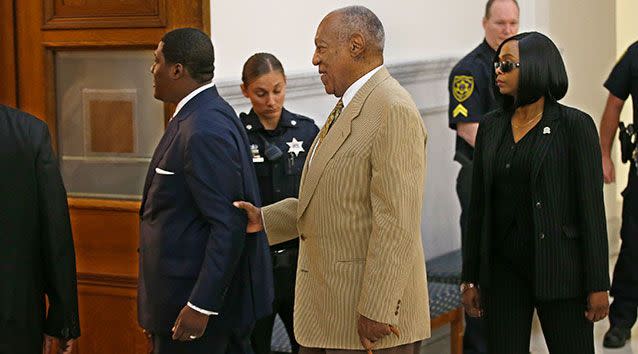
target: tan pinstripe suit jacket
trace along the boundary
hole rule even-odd
[[[377,349],[392,347],[421,340],[430,336],[429,311],[424,256],[421,240],[420,226],[425,170],[425,150],[427,134],[419,113],[410,96],[383,66],[359,91],[338,118],[323,142],[316,151],[311,163],[307,159],[303,171],[299,199],[290,198],[263,208],[265,226],[271,244],[279,243],[301,235],[294,315],[294,332],[299,344],[308,347],[343,349],[362,349],[357,332],[358,313],[380,322],[398,326],[402,337],[387,336],[376,344]]]

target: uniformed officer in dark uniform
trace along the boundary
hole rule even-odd
[[[485,114],[494,109],[500,104],[496,99],[494,93],[494,65],[496,50],[502,41],[518,32],[519,22],[519,8],[516,0],[489,0],[486,4],[483,22],[485,37],[481,44],[457,63],[449,76],[449,106],[448,115],[450,128],[456,130],[456,149],[454,160],[461,164],[456,183],[457,194],[460,202],[461,210],[460,224],[462,236],[466,233],[466,229],[471,191],[473,153],[478,125]],[[486,345],[483,333],[483,325],[480,319],[473,318],[466,316],[466,328],[464,338],[464,353],[487,353]]]
[[[610,307],[609,318],[611,327],[605,335],[603,345],[608,348],[618,348],[623,346],[630,338],[631,329],[636,322],[638,310],[638,164],[638,153],[635,142],[637,138],[634,132],[633,141],[623,147],[628,153],[631,166],[629,171],[628,184],[622,193],[623,198],[622,223],[620,234],[622,243],[620,251],[614,271],[611,292],[614,299]],[[600,138],[602,153],[604,181],[609,184],[615,180],[614,167],[611,157],[611,148],[620,122],[620,113],[627,98],[631,94],[633,105],[633,127],[627,130],[638,129],[638,41],[628,48],[626,52],[613,69],[604,86],[608,89],[609,94],[600,127]],[[631,134],[625,130],[626,136]]]
[[[319,131],[313,120],[304,116],[292,113],[283,108],[286,81],[282,65],[273,55],[266,53],[258,53],[249,58],[244,67],[242,78],[242,91],[246,97],[250,99],[253,107],[249,113],[240,113],[240,118],[249,138],[262,198],[263,205],[268,205],[289,197],[298,197],[299,185],[303,166],[312,142]],[[272,331],[275,315],[279,314],[285,326],[290,339],[293,353],[297,353],[299,348],[293,334],[293,305],[299,243],[298,238],[284,243],[271,246],[275,290],[274,311],[272,315],[258,321],[252,335],[253,350],[258,354],[270,352]]]

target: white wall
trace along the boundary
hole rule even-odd
[[[452,56],[461,56],[479,43],[483,36],[481,24],[485,0],[451,0],[447,1],[421,0],[390,1],[384,0],[343,1],[335,0],[309,1],[288,0],[249,1],[212,1],[211,2],[211,31],[217,54],[216,77],[220,80],[239,78],[244,60],[257,51],[269,51],[279,58],[289,73],[315,71],[311,63],[315,30],[322,18],[330,11],[340,7],[356,4],[367,6],[377,14],[383,23],[386,31],[386,59],[387,63]],[[535,16],[535,0],[523,0],[520,4],[523,28],[532,28]]]

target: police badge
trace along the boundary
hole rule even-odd
[[[452,88],[452,92],[454,97],[457,101],[459,103],[453,112],[453,117],[456,117],[460,114],[466,117],[468,116],[468,110],[461,103],[468,99],[471,95],[473,91],[474,87],[474,79],[472,76],[462,75],[454,76]]]
[[[454,77],[453,82],[453,96],[459,103],[463,102],[469,98],[473,92],[474,86],[474,78],[471,76],[460,75]]]

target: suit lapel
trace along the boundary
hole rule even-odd
[[[510,116],[509,112],[503,111],[503,114],[494,118],[498,120],[494,124],[492,129],[484,135],[484,139],[486,140],[485,149],[483,153],[483,159],[486,185],[488,190],[486,191],[490,196],[494,169],[496,160],[496,154],[501,141],[507,129],[511,129],[509,124]]]
[[[302,183],[300,187],[298,213],[298,219],[302,216],[309,202],[313,196],[319,181],[324,171],[326,166],[350,134],[352,121],[360,114],[363,105],[367,98],[375,87],[390,76],[386,68],[382,67],[379,71],[372,76],[355,95],[351,102],[344,109],[312,157],[312,163],[307,158],[302,175]],[[316,138],[310,151],[312,151],[318,142],[318,138]]]
[[[148,169],[143,192],[143,197],[140,210],[140,215],[142,215],[144,207],[147,197],[148,191],[155,175],[155,169],[161,159],[179,131],[179,124],[184,119],[201,104],[203,100],[209,99],[213,99],[213,96],[217,94],[216,88],[215,87],[202,91],[190,100],[182,108],[176,116],[171,119],[159,143],[154,152]]]
[[[547,101],[544,107],[543,119],[538,123],[541,130],[542,130],[540,136],[536,140],[534,149],[537,153],[533,154],[532,167],[532,173],[531,177],[532,185],[534,185],[543,161],[547,154],[549,148],[556,135],[556,130],[559,125],[560,108],[558,104],[553,102]]]

